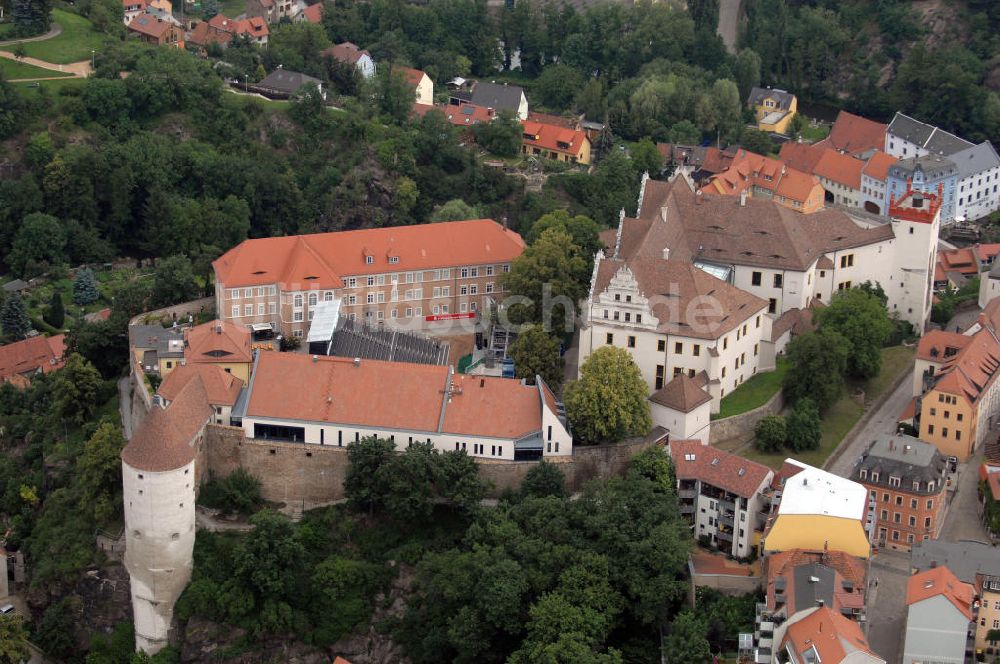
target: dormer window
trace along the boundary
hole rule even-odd
[[[397,256],[390,256],[389,259],[389,263],[392,264],[398,264],[399,262],[399,257]]]
[[[867,471],[866,469],[862,469],[859,471],[859,475],[860,479],[866,479],[867,477]]]
[[[374,264],[374,256],[367,255],[369,256],[365,256],[365,260],[366,264],[370,264],[368,265]]]

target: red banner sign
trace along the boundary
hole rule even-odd
[[[456,313],[436,315],[430,315],[425,317],[425,321],[428,322],[442,321],[475,318],[476,314],[475,312],[469,312],[467,313]]]

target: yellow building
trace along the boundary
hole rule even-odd
[[[754,110],[759,130],[767,132],[786,134],[789,126],[797,111],[797,99],[795,95],[779,89],[753,87],[748,99],[748,106]]]
[[[172,342],[176,348],[170,347],[171,352],[160,354],[159,367],[161,375],[165,377],[176,367],[185,364],[199,363],[215,365],[246,383],[248,382],[252,360],[251,343],[251,332],[249,328],[220,320],[216,320],[185,330],[182,342]],[[181,358],[176,355],[178,349],[181,353]]]
[[[800,549],[817,551],[828,550],[840,551],[861,558],[870,557],[870,540],[865,528],[868,492],[863,485],[787,458],[780,474],[785,477],[777,512],[764,536],[762,547],[764,554]]]
[[[584,131],[529,120],[522,123],[522,153],[526,155],[536,155],[544,158],[585,165],[589,165],[591,161],[591,143]]]
[[[943,455],[965,460],[973,453],[976,447],[988,433],[1000,409],[1000,385],[996,379],[1000,368],[1000,344],[991,329],[979,330],[965,346],[946,359],[932,379],[934,384],[919,398],[917,426],[919,439],[936,446]]]

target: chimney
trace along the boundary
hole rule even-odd
[[[360,367],[361,359],[360,357],[354,357],[353,362],[355,367]]]
[[[318,362],[318,355],[313,355],[312,357],[312,361],[315,363]]]
[[[485,379],[483,378],[481,378],[480,383],[480,387],[483,388],[485,387]]]
[[[702,203],[702,198],[703,194],[701,190],[697,190],[695,194],[696,200],[696,204],[699,205]]]
[[[216,327],[216,333],[220,335],[222,334],[222,327],[221,320],[218,325]]]
[[[747,196],[747,192],[745,189],[740,192],[739,199],[739,204],[742,208],[746,206]]]
[[[803,486],[807,486],[808,484],[808,478],[804,477],[803,480]]]
[[[662,256],[664,260],[669,260],[670,252],[670,248],[668,247],[664,247],[662,251]]]

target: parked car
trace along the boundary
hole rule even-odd
[[[948,462],[949,468],[951,472],[956,472],[957,468],[958,460],[956,456],[949,456],[947,460]]]
[[[15,607],[11,604],[6,604],[0,607],[0,615],[4,615],[15,612]]]

